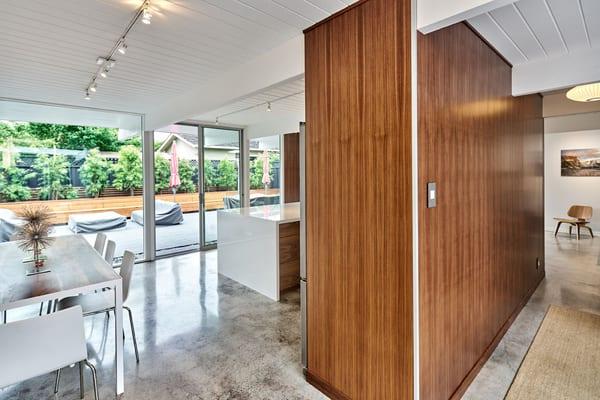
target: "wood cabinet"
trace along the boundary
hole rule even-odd
[[[411,18],[410,0],[370,0],[359,2],[308,30],[305,37],[306,67],[306,180],[308,379],[332,398],[371,399],[411,399],[413,384],[412,219],[411,210],[411,99],[410,36]]]

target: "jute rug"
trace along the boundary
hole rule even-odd
[[[600,398],[600,316],[556,306],[550,306],[544,319],[529,349],[505,398],[507,400],[535,400],[572,399],[583,400]]]

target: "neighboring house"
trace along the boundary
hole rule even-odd
[[[160,152],[170,154],[173,142],[177,142],[177,154],[179,159],[198,160],[198,136],[195,134],[179,132],[180,133],[171,133],[156,151]],[[220,145],[204,145],[205,160],[228,160],[237,161],[239,157],[239,148],[237,143]],[[260,156],[264,150],[258,148],[258,142],[251,141],[250,146],[250,160]],[[278,152],[275,150],[267,150],[272,151]]]

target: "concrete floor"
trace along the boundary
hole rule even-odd
[[[546,265],[546,277],[517,318],[463,397],[464,400],[499,400],[503,399],[530,344],[550,304],[561,305],[575,309],[600,314],[600,238],[592,239],[584,234],[579,242],[574,237],[569,239],[568,234],[560,234],[556,239],[551,232],[546,232],[545,239]]]
[[[300,367],[299,296],[297,292],[286,295],[279,304],[217,274],[216,251],[196,253],[160,260],[154,263],[136,265],[128,304],[133,310],[142,362],[136,366],[129,330],[125,323],[126,340],[125,345],[126,387],[124,399],[320,399],[326,398],[304,381]],[[579,242],[562,235],[555,239],[552,234],[546,233],[546,279],[542,283],[466,393],[464,399],[491,400],[503,398],[549,304],[560,304],[577,309],[600,313],[600,240],[586,237]],[[112,322],[100,315],[86,319],[89,358],[99,369],[101,399],[113,398],[114,388]],[[52,399],[53,375],[47,375],[0,390],[0,399]],[[77,369],[68,369],[63,375],[59,399],[78,399]],[[37,307],[9,313],[9,319],[29,317],[37,312]],[[92,399],[90,379],[87,379],[86,395]]]
[[[318,399],[325,398],[303,379],[300,358],[300,301],[298,292],[291,292],[277,303],[217,273],[216,250],[204,253],[194,253],[135,266],[130,296],[127,303],[133,311],[141,361],[136,365],[129,327],[125,323],[125,393],[123,399],[155,400],[172,399]],[[114,337],[113,318],[107,320],[104,315],[85,318],[89,360],[98,368],[101,399],[114,398]],[[53,399],[53,374],[29,380],[0,391],[0,399]],[[78,374],[76,367],[63,371],[58,399],[79,399]],[[22,310],[9,312],[9,321],[36,315],[37,306]],[[90,377],[86,374],[86,398],[93,399]]]

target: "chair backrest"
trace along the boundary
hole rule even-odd
[[[574,205],[569,208],[568,212],[568,216],[579,219],[583,220],[587,220],[591,219],[593,210],[592,207],[588,206],[576,205]]]
[[[104,253],[105,244],[107,239],[107,236],[103,233],[97,233],[94,245],[94,248],[99,254],[103,255]]]
[[[106,245],[106,249],[104,254],[104,258],[106,262],[112,266],[116,247],[116,243],[112,240],[108,240]]]
[[[39,317],[13,322],[0,326],[0,353],[2,357],[0,364],[0,388],[45,374],[86,359],[87,354],[82,311],[80,306],[74,307]]]
[[[123,256],[119,274],[122,278],[123,302],[125,302],[128,297],[130,284],[133,268],[135,261],[135,254],[130,251],[125,251]]]

